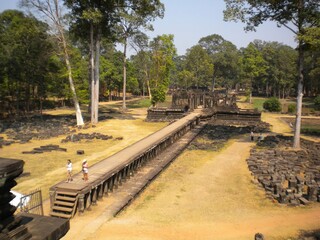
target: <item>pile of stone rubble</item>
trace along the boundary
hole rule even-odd
[[[292,137],[279,136],[268,136],[258,144],[258,146],[252,149],[250,156],[247,160],[248,167],[257,181],[258,181],[265,190],[268,195],[276,200],[280,203],[294,205],[307,204],[311,201],[316,201],[320,202],[320,143],[305,140],[301,140],[301,149],[296,150],[291,148],[292,144]]]
[[[14,122],[4,121],[0,123],[0,133],[6,134],[6,138],[0,137],[0,147],[10,145],[14,143],[26,143],[33,139],[47,139],[61,135],[68,134],[76,130],[70,128],[76,125],[75,120],[71,117],[65,117],[49,116],[44,115],[42,118],[38,117],[34,117],[26,119],[22,119]]]
[[[110,135],[106,135],[99,133],[93,132],[95,133],[88,134],[90,133],[81,133],[68,135],[66,138],[61,140],[62,143],[71,142],[78,142],[82,140],[91,140],[95,139],[108,140],[113,138],[114,137]]]

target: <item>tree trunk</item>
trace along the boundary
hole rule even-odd
[[[150,101],[152,99],[152,95],[150,85],[149,79],[147,79],[146,81],[147,83],[147,87]]]
[[[123,59],[123,101],[122,108],[125,112],[126,108],[126,57],[127,43],[127,39],[125,38],[124,46]]]
[[[252,84],[253,80],[251,80],[250,87],[249,100],[250,105],[252,102]]]
[[[147,66],[145,66],[145,70],[144,73],[145,71],[146,81],[148,91],[149,99],[151,100],[152,99],[152,95],[151,91],[150,84],[148,76]]]
[[[76,114],[77,126],[81,126],[84,125],[83,119],[79,103],[76,93],[76,92],[73,81],[72,74],[71,66],[68,57],[66,57],[65,61],[67,66],[68,72],[68,78],[70,86],[70,88],[72,92],[74,105],[76,112]]]
[[[54,0],[54,3],[53,1],[54,6],[48,1],[45,3],[46,7],[41,6],[39,2],[34,1],[30,3],[35,7],[41,12],[45,14],[53,23],[57,31],[59,42],[59,44],[62,44],[65,61],[67,69],[69,83],[73,98],[74,105],[76,112],[77,125],[80,126],[84,124],[83,121],[82,115],[79,104],[74,85],[72,75],[72,70],[69,58],[67,44],[64,33],[63,25],[61,22],[61,18],[59,4],[58,0]]]
[[[88,78],[88,82],[89,102],[87,112],[91,117],[92,101],[92,82],[94,78],[93,69],[93,63],[94,63],[92,59],[93,59],[93,46],[90,37],[89,50],[89,67]],[[90,33],[91,35],[91,31],[90,29]]]
[[[215,76],[213,73],[212,80],[212,90],[211,88],[212,92],[214,92],[215,82]]]
[[[98,116],[99,96],[99,68],[100,48],[100,33],[98,28],[95,39],[94,38],[93,25],[91,25],[91,29],[92,28],[90,33],[91,37],[91,44],[93,55],[92,53],[91,61],[93,78],[91,86],[92,90],[92,95],[91,99],[92,103],[91,110],[91,123],[94,124],[98,123]]]
[[[67,44],[63,34],[62,29],[60,29],[60,33],[63,44],[64,51],[65,61],[67,67],[69,84],[70,84],[70,88],[72,93],[74,105],[76,112],[76,114],[77,126],[81,126],[84,125],[83,119],[79,103],[73,81],[71,63],[70,65],[69,55],[67,51]]]
[[[90,80],[91,78],[90,84],[90,91],[91,89],[90,97],[91,123],[94,124],[94,110],[93,110],[95,105],[94,98],[94,54],[94,46],[93,25],[94,24],[90,23]]]
[[[294,138],[293,147],[296,148],[300,148],[300,141],[301,121],[302,109],[303,89],[303,81],[304,75],[303,77],[304,61],[304,54],[301,40],[299,40],[298,55],[299,60],[298,62],[299,74],[299,78],[297,88],[297,99],[296,114],[295,127]]]

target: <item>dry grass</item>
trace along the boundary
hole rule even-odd
[[[228,240],[233,239],[242,240],[253,239],[255,232],[263,232],[267,240],[293,239],[298,238],[299,231],[320,229],[320,224],[319,220],[320,208],[319,204],[312,204],[306,207],[291,208],[279,205],[266,197],[264,191],[255,184],[244,160],[249,156],[249,151],[252,144],[247,136],[230,140],[225,147],[218,152],[199,150],[187,150],[167,168],[123,213],[106,223],[104,213],[107,202],[106,198],[85,215],[71,220],[71,229],[64,239],[99,239],[126,240],[165,240],[174,239],[178,240],[211,239]],[[86,143],[75,143],[59,144],[69,149],[67,153],[59,152],[49,154],[56,163],[56,170],[48,166],[40,167],[40,163],[47,163],[49,156],[23,156],[31,159],[26,159],[26,169],[32,170],[30,178],[21,179],[19,185],[25,189],[46,183],[47,188],[58,181],[65,178],[65,161],[69,158],[73,160],[74,165],[80,169],[80,162],[83,157],[75,154],[75,149],[84,149],[90,164],[107,156],[153,131],[160,128],[163,124],[146,123],[142,121],[144,110],[136,109],[124,115],[115,112],[113,116],[119,118],[106,121],[87,131],[95,131],[110,135],[124,137],[123,141],[108,140],[107,142],[98,140]],[[273,131],[290,134],[290,129],[287,124],[279,119],[279,115],[263,114],[263,120],[274,124]],[[13,146],[11,150],[12,154],[21,152],[23,147],[30,151],[33,147],[26,144]],[[34,146],[45,145],[46,141],[34,142]],[[52,144],[59,143],[60,139],[47,141]],[[99,222],[100,226],[91,226],[91,224]],[[34,160],[33,168],[28,164]],[[36,171],[40,173],[35,177]]]
[[[80,142],[75,142],[61,143],[61,140],[67,136],[63,136],[46,140],[34,140],[25,144],[13,144],[0,150],[0,157],[5,157],[10,158],[21,159],[25,161],[24,172],[31,175],[23,177],[17,179],[18,185],[13,189],[19,192],[26,193],[37,188],[41,188],[44,199],[48,198],[48,192],[50,187],[60,181],[66,178],[66,160],[70,158],[73,163],[74,173],[81,171],[81,162],[84,158],[88,159],[89,166],[109,156],[130,145],[165,126],[167,123],[149,123],[144,121],[146,114],[146,109],[137,109],[128,112],[122,115],[118,112],[110,116],[118,118],[102,121],[95,126],[97,127],[77,131],[83,133],[91,133],[96,132],[114,136],[112,138],[123,137],[123,140],[117,140],[113,139],[109,140],[83,140]],[[67,148],[67,152],[55,151],[34,155],[26,154],[22,154],[23,151],[31,151],[33,148],[48,144],[56,144],[63,148]],[[73,109],[61,109],[53,111],[47,111],[47,114],[57,115],[62,114],[71,114]],[[77,155],[76,151],[80,149],[85,151],[85,155]]]
[[[211,239],[228,240],[233,239],[242,240],[253,239],[255,232],[263,232],[267,239],[289,239],[288,236],[298,235],[300,229],[308,230],[320,228],[318,218],[320,211],[319,203],[307,207],[289,208],[278,204],[266,197],[263,189],[254,184],[252,177],[246,166],[245,160],[249,153],[249,149],[252,143],[243,139],[231,140],[225,149],[219,152],[196,150],[186,151],[141,194],[127,209],[114,219],[102,225],[89,239],[102,239],[106,236],[113,240],[135,240],[146,239],[165,240],[174,239],[178,240]]]

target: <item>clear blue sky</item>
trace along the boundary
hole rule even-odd
[[[225,39],[235,44],[238,48],[247,46],[252,41],[256,39],[267,41],[275,41],[295,47],[294,36],[290,31],[285,28],[278,28],[275,23],[271,22],[265,23],[258,28],[256,32],[249,32],[247,33],[243,30],[244,24],[232,22],[223,22],[223,11],[225,8],[225,4],[223,0],[162,0],[165,6],[165,18],[156,20],[153,24],[155,31],[146,33],[152,38],[158,35],[165,34],[174,34],[174,42],[179,55],[185,54],[186,50],[187,49],[197,44],[200,38],[213,34],[219,34]],[[17,5],[20,0],[0,0],[0,10],[1,12],[6,9],[18,8]]]

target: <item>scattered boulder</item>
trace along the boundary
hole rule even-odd
[[[261,233],[256,233],[254,237],[254,240],[264,240],[265,239],[263,234]]]
[[[84,150],[77,150],[77,152],[75,152],[79,155],[83,155],[84,154]]]

